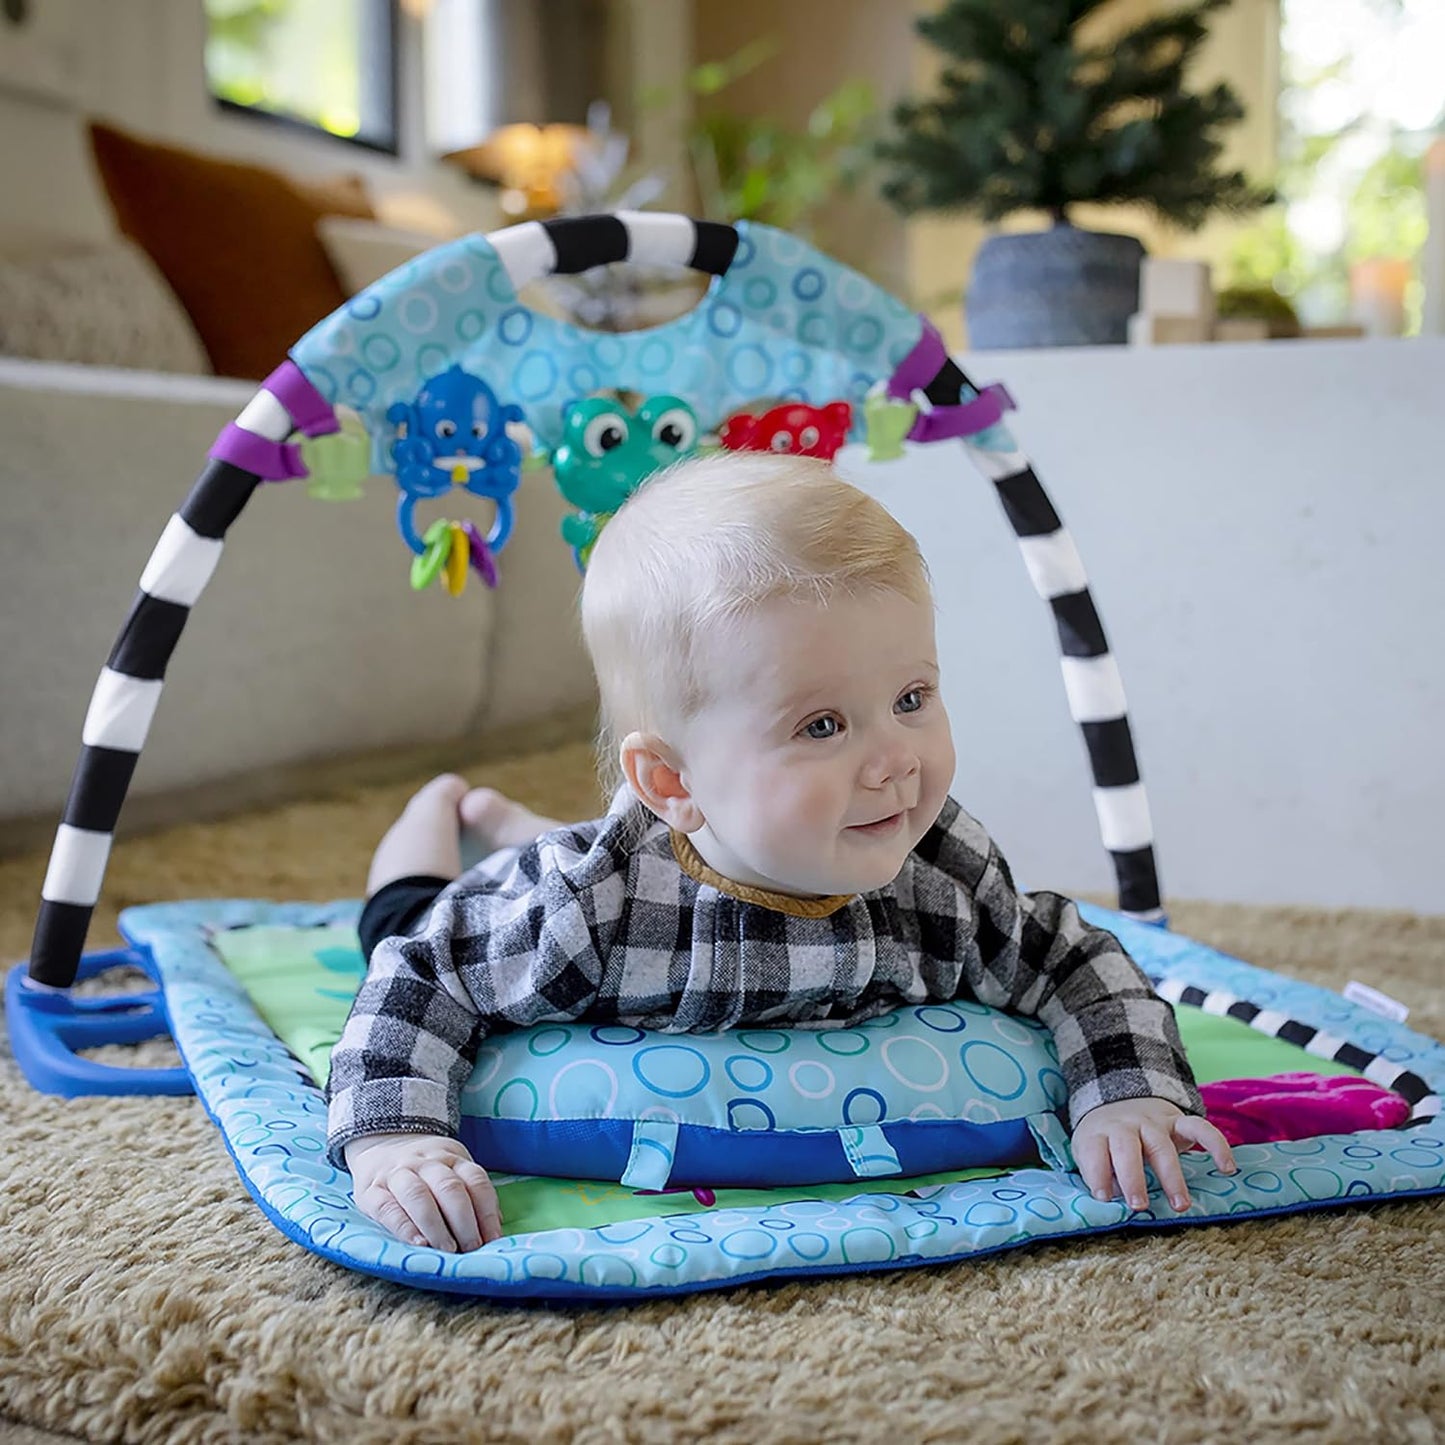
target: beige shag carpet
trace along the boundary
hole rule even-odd
[[[1441,1441],[1445,1431],[1445,1200],[1418,1201],[1175,1232],[1016,1249],[977,1263],[704,1294],[613,1309],[522,1309],[427,1295],[343,1271],[293,1246],[251,1204],[215,1131],[194,1099],[54,1100],[29,1091],[0,1043],[0,1439],[43,1440],[30,1426],[96,1441],[547,1442],[1041,1442]],[[358,893],[372,846],[411,788],[381,787],[118,843],[91,947],[111,942],[115,908],[134,902],[216,895],[324,899]],[[1176,927],[1271,968],[1335,988],[1360,975],[1412,1006],[1412,1026],[1445,1034],[1445,918],[1178,903]],[[580,744],[475,770],[543,812],[584,817],[596,809],[588,747]],[[0,958],[24,956],[45,859],[39,854],[0,863]],[[146,1063],[165,1059],[160,1043],[142,1050]]]

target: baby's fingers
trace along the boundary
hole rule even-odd
[[[378,1223],[392,1235],[409,1243],[424,1245],[427,1241],[404,1207],[399,1202],[384,1183],[376,1183],[356,1196],[357,1205],[365,1215]]]
[[[456,1174],[468,1190],[476,1218],[480,1223],[482,1243],[489,1243],[502,1237],[502,1218],[495,1188],[484,1169],[473,1162],[463,1162],[456,1167]]]
[[[413,1240],[447,1252],[457,1252],[457,1242],[450,1230],[430,1186],[414,1170],[402,1169],[394,1172],[386,1182],[391,1194],[402,1207],[421,1239],[410,1236]],[[404,1232],[400,1232],[401,1237],[410,1237]]]
[[[1148,1197],[1139,1134],[1128,1131],[1121,1131],[1109,1138],[1110,1154],[1114,1172],[1126,1201],[1131,1209],[1141,1210],[1147,1207]]]
[[[1191,1203],[1175,1144],[1168,1129],[1150,1127],[1141,1132],[1145,1153],[1161,1188],[1177,1213],[1187,1210]]]
[[[469,1252],[478,1248],[484,1243],[501,1237],[500,1214],[494,1187],[483,1169],[470,1160],[432,1163],[424,1168],[422,1174],[460,1251]]]
[[[1073,1142],[1074,1159],[1080,1174],[1089,1190],[1100,1200],[1109,1200],[1113,1194],[1113,1179],[1107,1138],[1103,1134],[1091,1133],[1086,1137],[1076,1137]]]
[[[1177,1140],[1199,1145],[1210,1154],[1218,1168],[1225,1173],[1235,1173],[1238,1167],[1229,1144],[1221,1132],[1204,1118],[1193,1115],[1183,1115],[1173,1123],[1173,1136]]]

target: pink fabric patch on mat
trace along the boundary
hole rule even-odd
[[[1300,1072],[1262,1078],[1219,1081],[1200,1086],[1208,1120],[1216,1126],[1231,1145],[1300,1139],[1322,1135],[1394,1128],[1405,1122],[1411,1112],[1408,1101],[1396,1093],[1357,1076],[1329,1076]]]

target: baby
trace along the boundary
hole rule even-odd
[[[1206,1121],[1172,1013],[1110,933],[1084,924],[1072,902],[1051,892],[1019,893],[987,832],[948,795],[956,758],[939,686],[931,589],[916,542],[883,508],[818,462],[770,454],[729,454],[681,463],[643,485],[602,531],[583,583],[582,624],[602,696],[602,762],[621,774],[610,812],[598,821],[564,826],[449,774],[423,787],[382,841],[373,861],[360,933],[371,964],[333,1058],[328,1089],[330,1157],[352,1172],[357,1206],[401,1239],[465,1251],[502,1236],[498,1200],[486,1173],[457,1139],[460,1093],[488,1032],[583,1018],[669,1032],[853,1024],[905,1005],[963,997],[1037,1017],[1053,1031],[1068,1089],[1074,1160],[1094,1195],[1146,1206],[1146,1161],[1177,1211],[1190,1206],[1178,1152],[1200,1146],[1228,1173],[1235,1165],[1224,1137]],[[497,854],[463,873],[458,823]]]

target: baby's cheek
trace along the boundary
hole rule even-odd
[[[800,847],[812,848],[826,813],[825,801],[803,770],[777,769],[758,779],[758,786],[752,790],[752,808],[753,831],[770,851],[795,851]]]
[[[815,827],[829,820],[836,810],[835,790],[822,770],[805,766],[776,769],[766,783],[767,795],[773,810],[804,826]]]

